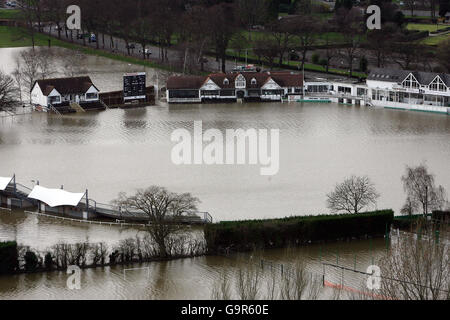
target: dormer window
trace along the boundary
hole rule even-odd
[[[405,79],[402,83],[402,86],[405,88],[409,88],[416,89],[420,88],[420,84],[419,83],[413,75],[413,74],[410,73]]]
[[[226,77],[223,81],[224,86],[225,85],[229,85],[229,81]]]
[[[251,79],[251,84],[254,85],[258,84],[257,83],[257,80],[254,78]]]
[[[435,91],[446,91],[447,89],[446,85],[444,83],[440,77],[438,76],[436,76],[434,80],[430,83],[429,88],[430,90]]]
[[[239,74],[236,78],[235,83],[235,87],[238,88],[246,88],[246,81],[244,77],[244,76],[241,75],[243,74]]]

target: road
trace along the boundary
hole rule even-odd
[[[99,36],[99,46],[100,49],[127,55],[128,53],[125,40],[113,36],[114,48],[111,44],[111,38],[109,35],[105,35],[105,42],[103,45],[103,36],[100,32]],[[184,60],[184,52],[169,48],[167,52],[169,63],[175,64],[178,60],[179,63]],[[208,62],[203,65],[206,72],[220,72],[221,68],[220,62],[216,62],[214,57],[206,57]],[[319,78],[338,79],[342,79],[342,76],[327,74],[323,73],[306,71],[304,75],[308,78]],[[149,45],[145,47],[153,53],[148,60],[157,63],[161,64],[160,49],[154,45]],[[136,48],[130,52],[130,56],[140,59],[143,59],[142,50],[142,46],[134,42]],[[236,65],[243,64],[235,61],[227,60],[226,63],[226,70],[231,71]],[[68,33],[69,37],[67,39],[64,31],[61,31],[61,40],[70,41],[70,33]],[[97,48],[97,44],[94,42],[89,43],[86,38],[86,46],[93,48]],[[58,37],[58,31],[52,26],[50,34],[55,37]],[[73,42],[78,44],[83,45],[83,39],[77,39],[75,33]],[[50,27],[45,27],[43,31],[49,35]]]

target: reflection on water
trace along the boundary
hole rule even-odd
[[[150,108],[126,110],[116,109],[103,112],[58,116],[37,113],[11,118],[0,118],[0,177],[16,174],[19,182],[31,186],[31,180],[39,180],[41,185],[57,188],[62,185],[71,192],[89,189],[90,196],[100,202],[109,202],[121,191],[130,192],[152,185],[160,185],[176,192],[191,192],[202,200],[200,209],[211,213],[215,220],[261,218],[323,213],[329,212],[325,206],[326,193],[348,175],[369,175],[381,195],[377,208],[392,208],[398,211],[405,199],[400,179],[406,164],[412,165],[425,161],[436,176],[437,183],[450,190],[450,116],[328,104],[275,103],[182,105],[168,106],[162,103]],[[58,272],[0,278],[0,298],[135,298],[209,298],[212,283],[223,266],[234,262],[222,257],[204,257],[160,263],[150,263],[150,278],[141,273],[132,273],[123,281],[123,267],[86,270],[83,274],[83,290],[76,292],[65,290],[66,275]],[[259,176],[259,166],[175,166],[171,161],[171,132],[182,127],[192,131],[194,121],[202,120],[204,129],[280,129],[280,172],[272,177]],[[0,240],[15,239],[22,245],[31,245],[41,251],[59,241],[75,242],[82,241],[113,243],[136,234],[137,230],[68,224],[19,213],[0,213]],[[96,57],[85,57],[85,66],[94,82],[103,91],[121,89],[123,72],[137,71],[127,64]],[[335,259],[337,248],[342,259],[353,265],[352,254],[357,254],[362,266],[368,264],[372,256],[383,250],[383,244],[373,245],[363,241],[329,246],[329,258]],[[5,72],[11,72],[14,66],[13,56],[21,49],[0,49],[0,59]],[[311,246],[295,250],[298,254],[308,256],[314,269],[319,248]],[[289,259],[281,249],[264,253],[268,259],[286,263]],[[147,69],[151,79],[155,71]]]
[[[262,258],[266,264],[265,271],[269,270],[271,264],[289,266],[296,259],[301,259],[307,262],[308,273],[319,276],[323,274],[322,262],[337,263],[365,271],[367,267],[383,255],[386,245],[383,239],[369,240],[312,245],[297,248],[269,250],[250,254],[232,255],[228,257],[216,256],[207,256],[163,262],[156,262],[82,270],[81,290],[68,290],[66,284],[68,275],[64,272],[54,272],[8,276],[0,276],[0,299],[96,299],[100,298],[105,299],[211,299],[211,290],[226,269],[232,280],[235,281],[236,270],[252,264],[259,266]],[[46,218],[16,213],[0,213],[0,241],[6,239],[15,239],[21,243],[35,247],[43,251],[50,245],[59,241],[74,242],[88,239],[92,242],[103,241],[112,244],[120,239],[135,236],[138,230],[93,225],[69,224]],[[323,289],[322,298],[329,298],[332,294],[331,289]],[[261,296],[265,294],[265,282],[261,282]],[[236,287],[232,284],[232,291]]]
[[[437,182],[450,190],[450,171],[450,117],[432,114],[344,106],[333,104],[302,104],[256,103],[247,105],[227,104],[172,106],[161,105],[144,109],[124,110],[119,109],[60,117],[36,113],[11,119],[0,120],[0,175],[6,176],[16,173],[19,181],[29,186],[31,180],[39,179],[43,185],[51,187],[65,186],[72,191],[89,190],[92,197],[101,202],[109,202],[121,191],[130,192],[153,184],[161,185],[178,192],[190,191],[202,200],[201,210],[209,211],[216,220],[275,217],[329,212],[325,206],[326,193],[350,174],[367,175],[374,181],[381,196],[378,203],[378,208],[392,208],[398,212],[405,198],[400,178],[407,164],[412,165],[425,161],[436,176]],[[215,128],[222,130],[243,128],[280,129],[280,172],[273,177],[259,176],[259,166],[242,165],[176,166],[171,162],[171,150],[174,143],[169,139],[173,130],[180,128],[192,130],[194,120],[202,120],[204,130]]]

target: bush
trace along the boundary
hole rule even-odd
[[[293,217],[280,219],[222,222],[205,226],[204,233],[209,253],[221,252],[229,248],[236,251],[246,251],[258,248],[277,248],[316,242],[360,238],[368,236],[381,236],[385,234],[386,230],[390,230],[390,226],[393,220],[394,214],[392,210],[384,210],[372,212],[356,214],[323,215],[315,216]]]
[[[319,54],[315,53],[312,55],[312,63],[315,64],[319,64],[320,56]]]
[[[44,265],[47,271],[48,270],[52,270],[54,265],[53,257],[51,253],[49,252],[45,255],[44,260]]]
[[[39,266],[39,260],[36,254],[32,251],[27,251],[25,254],[24,258],[25,262],[25,270],[28,271],[35,271]]]
[[[328,62],[327,61],[326,59],[320,59],[319,64],[319,65],[326,66]]]
[[[364,56],[363,55],[360,59],[359,64],[359,68],[361,72],[366,72],[367,70],[368,65],[368,61],[366,57]]]
[[[10,242],[0,242],[0,274],[4,274],[13,273],[18,269],[18,257],[17,244],[14,240]]]

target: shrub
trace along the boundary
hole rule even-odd
[[[49,252],[45,255],[44,260],[44,265],[47,270],[52,270],[54,265],[53,257],[51,253]]]
[[[208,253],[220,252],[229,248],[236,251],[245,251],[257,248],[277,248],[304,244],[312,242],[331,241],[356,238],[362,238],[368,236],[382,236],[390,228],[394,215],[392,210],[379,211],[356,214],[346,214],[291,217],[281,219],[222,222],[215,224],[207,225],[204,230]]]
[[[4,274],[13,273],[18,269],[18,257],[17,244],[14,240],[10,242],[0,242],[0,274]]]
[[[319,65],[326,66],[328,62],[327,61],[326,59],[320,59],[319,64]]]
[[[39,260],[36,254],[32,251],[27,251],[25,254],[24,258],[25,262],[25,270],[28,271],[35,271],[39,266]]]
[[[320,56],[319,54],[315,53],[312,55],[312,63],[315,64],[319,64]]]
[[[364,56],[363,55],[360,59],[359,63],[359,67],[360,71],[365,72],[367,71],[368,63],[368,61],[366,57]]]

